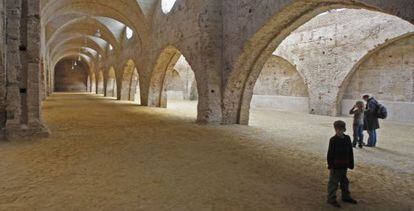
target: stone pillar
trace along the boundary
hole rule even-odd
[[[19,47],[21,38],[20,36],[21,18],[22,0],[7,0],[6,3],[6,45],[5,44],[6,52],[5,59],[6,63],[6,67],[7,83],[6,90],[7,94],[6,101],[6,114],[7,118],[5,127],[6,137],[9,136],[9,131],[15,131],[18,133],[20,127],[21,109],[21,102],[19,84],[19,76],[21,76],[22,68],[20,61],[20,54]]]
[[[200,46],[195,56],[198,56],[196,63],[200,66],[193,68],[197,71],[203,72],[205,74],[196,73],[196,77],[199,94],[198,114],[197,121],[200,123],[222,123],[222,82],[223,60],[222,56],[223,54],[223,29],[222,0],[212,0],[210,1],[204,1],[206,7],[203,13],[199,14],[199,26],[202,31],[199,42]]]
[[[4,26],[6,16],[5,9],[5,1],[0,1],[0,10],[1,14],[0,19],[0,129],[1,127],[0,134],[0,139],[5,137],[4,136],[4,129],[6,121],[6,92],[7,94],[6,86],[7,82],[5,68],[6,63],[5,62],[5,49],[6,51],[5,45],[6,47],[5,38],[6,34],[5,25]]]
[[[6,41],[7,47],[5,60],[7,61],[6,69],[7,77],[7,104],[6,111],[7,119],[5,127],[5,138],[10,139],[21,137],[36,136],[47,136],[50,132],[43,124],[41,118],[40,87],[41,87],[39,58],[40,28],[40,18],[39,14],[40,8],[39,0],[6,0],[6,17],[7,25],[6,29],[7,33]]]
[[[121,96],[119,97],[118,98],[123,101],[129,101],[130,99],[129,100],[130,90],[130,80],[127,81],[129,82],[124,81],[120,81],[118,84],[120,85],[120,89],[118,89],[118,96]]]

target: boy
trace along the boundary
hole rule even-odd
[[[346,126],[345,122],[341,121],[336,121],[334,124],[336,135],[330,139],[329,145],[329,149],[327,155],[328,168],[330,172],[328,187],[328,203],[335,207],[340,207],[340,206],[336,199],[336,194],[338,187],[339,183],[341,188],[342,194],[342,201],[346,203],[357,204],[357,201],[351,198],[349,190],[349,181],[347,177],[347,169],[354,169],[354,164],[353,149],[350,137],[344,134],[346,130]]]
[[[359,149],[363,147],[363,142],[364,134],[363,136],[364,124],[364,114],[365,110],[364,108],[364,104],[362,101],[358,101],[354,107],[349,111],[350,115],[354,115],[353,128],[353,147],[357,147],[356,146],[358,142]]]

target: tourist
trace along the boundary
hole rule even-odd
[[[347,169],[354,169],[354,164],[353,149],[350,137],[344,134],[346,130],[346,123],[342,121],[337,121],[334,123],[335,135],[330,139],[329,146],[327,156],[328,168],[330,171],[328,186],[328,203],[335,207],[340,207],[340,205],[336,199],[336,194],[339,184],[342,192],[342,201],[348,203],[357,204],[357,201],[351,198],[349,188],[349,181],[347,177]]]
[[[363,96],[363,99],[367,102],[366,105],[366,109],[364,113],[364,130],[366,130],[367,131],[369,135],[368,142],[366,146],[369,147],[375,147],[376,145],[377,139],[377,135],[376,130],[380,128],[377,112],[379,104],[378,103],[374,98],[367,94]]]
[[[364,110],[365,112],[364,106],[364,102],[360,101],[358,101],[354,107],[350,110],[350,114],[353,115],[354,115],[353,126],[353,147],[357,147],[356,146],[358,142],[359,149],[363,147],[363,141],[364,137],[363,133],[364,117]]]

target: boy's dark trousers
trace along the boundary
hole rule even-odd
[[[363,141],[364,137],[363,132],[363,127],[362,123],[361,125],[357,124],[354,124],[353,127],[353,144],[354,148],[358,143],[361,147],[363,145]]]
[[[330,169],[330,173],[328,185],[328,202],[332,202],[336,201],[336,194],[339,184],[342,192],[342,198],[343,200],[350,199],[349,185],[349,181],[347,177],[347,169]]]

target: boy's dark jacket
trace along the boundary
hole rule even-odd
[[[328,168],[331,169],[353,169],[354,167],[354,163],[353,148],[350,137],[346,135],[342,138],[336,135],[330,139],[328,152],[327,156]]]

